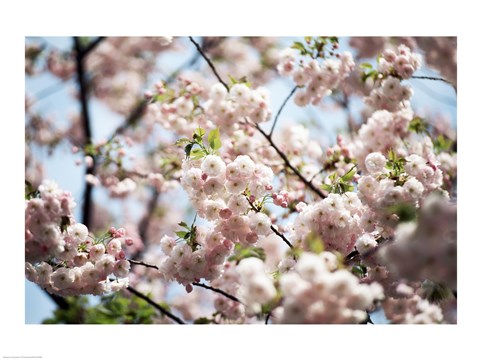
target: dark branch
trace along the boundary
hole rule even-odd
[[[141,100],[143,101],[140,101],[127,118],[124,123],[117,128],[112,134],[108,140],[109,142],[113,140],[116,136],[120,135],[131,126],[135,124],[141,117],[149,101],[145,100]]]
[[[147,210],[144,216],[139,225],[139,233],[140,237],[145,245],[147,244],[148,240],[148,231],[151,219],[154,213],[160,194],[155,188],[153,192],[152,196],[147,206]]]
[[[291,248],[293,248],[293,246],[289,240],[285,237],[285,235],[278,231],[273,225],[270,225],[270,229],[278,236]],[[246,198],[249,203],[249,204],[251,207],[256,213],[260,212],[260,208],[259,210],[250,200],[246,195]]]
[[[83,50],[81,53],[81,57],[82,59],[86,56],[98,46],[102,41],[106,39],[106,37],[98,37],[98,38],[89,43]]]
[[[267,325],[269,320],[271,316],[271,313],[269,312],[266,317],[265,321],[265,325]]]
[[[64,310],[68,310],[70,307],[69,303],[63,297],[53,294],[50,293],[44,289],[43,289],[48,296],[55,302],[58,307]]]
[[[236,302],[242,303],[239,299],[232,295],[227,293],[224,291],[220,289],[212,287],[202,283],[197,282],[193,282],[192,285],[210,290],[220,294]]]
[[[129,291],[133,294],[140,298],[144,300],[151,305],[161,312],[161,313],[174,321],[179,324],[186,324],[183,320],[178,317],[174,315],[162,306],[159,304],[155,302],[148,297],[142,293],[141,293],[132,287],[128,285],[127,290]]]
[[[290,98],[291,98],[298,88],[296,85],[285,99],[278,111],[275,117],[272,127],[268,136],[271,137],[275,128],[276,125],[279,117],[283,109]]]
[[[87,95],[88,91],[82,53],[83,55],[84,50],[81,45],[80,39],[78,37],[74,37],[75,56],[76,60],[77,81],[79,86],[79,97],[81,105],[81,115],[85,138],[86,145],[92,144],[92,133],[90,123]],[[82,218],[83,224],[89,228],[91,227],[91,219],[93,204],[92,196],[93,186],[88,182],[86,182],[85,189]],[[92,166],[87,166],[86,170],[86,174],[95,175],[95,159],[94,157]]]
[[[142,261],[130,259],[128,259],[129,262],[134,265],[141,265],[146,267],[153,268],[159,271],[160,271],[159,267],[157,265],[151,264],[146,263]]]
[[[320,197],[323,198],[327,197],[318,189],[314,186],[312,182],[308,180],[301,174],[299,170],[294,167],[290,162],[287,157],[276,145],[271,138],[266,132],[262,130],[258,124],[254,124],[257,129],[267,140],[277,153],[282,159],[287,167],[292,170],[295,174],[303,183]]]
[[[203,51],[200,46],[193,38],[194,37],[189,36],[190,41],[194,44],[197,50],[206,61],[213,72],[221,84],[229,91],[229,87],[222,79],[218,73],[215,67],[211,61],[208,57]]]
[[[454,87],[455,91],[456,91],[456,87],[454,84],[447,80],[442,78],[437,77],[425,76],[412,76],[411,79],[420,79],[429,80],[440,81],[448,84]]]

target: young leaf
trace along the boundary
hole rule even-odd
[[[353,166],[346,174],[342,176],[342,180],[346,182],[347,182],[351,181],[356,173],[355,166]]]
[[[178,231],[174,233],[180,238],[185,239],[185,238],[188,233],[187,231]]]
[[[204,150],[199,148],[194,148],[190,153],[191,158],[194,160],[200,159],[207,155],[206,154]]]
[[[186,223],[182,221],[183,222],[178,223],[179,226],[189,229],[189,227]]]
[[[191,142],[190,139],[186,138],[180,138],[182,139],[178,139],[175,144],[176,145],[182,145],[187,144]]]
[[[215,151],[219,149],[221,146],[220,133],[218,128],[211,130],[208,136],[208,142],[211,149]]]
[[[369,63],[363,63],[359,65],[360,68],[367,69],[372,69],[372,65]]]

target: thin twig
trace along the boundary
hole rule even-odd
[[[449,81],[445,79],[437,77],[427,76],[411,76],[411,79],[420,79],[429,80],[440,81],[448,84],[452,86],[455,90],[456,93],[456,89],[457,90],[455,85]]]
[[[280,232],[271,224],[270,227],[271,230],[278,236],[291,248],[293,248],[293,246],[289,240],[285,237],[285,235]],[[253,210],[257,213],[261,212],[260,211],[250,200],[246,195],[246,198],[249,204]]]
[[[288,95],[283,102],[276,115],[271,129],[269,133],[269,137],[271,137],[275,128],[276,125],[279,117],[283,109],[290,98],[291,98],[298,88],[298,86],[295,86]]]
[[[266,317],[265,321],[265,325],[268,325],[268,322],[271,316],[271,312],[269,312]]]
[[[160,271],[159,267],[157,265],[151,264],[146,263],[142,261],[130,259],[128,259],[129,262],[134,265],[141,265],[149,268],[153,268],[159,271]]]
[[[116,136],[120,135],[131,126],[135,124],[141,117],[142,116],[148,102],[147,100],[141,100],[133,110],[127,118],[124,123],[117,128],[108,139],[109,142],[113,140]]]
[[[326,197],[319,189],[314,186],[312,182],[308,180],[301,174],[299,170],[292,165],[285,154],[279,149],[268,134],[264,130],[263,131],[257,123],[255,126],[260,133],[264,136],[277,153],[282,159],[287,167],[292,170],[295,174],[303,183],[320,197],[325,199]]]
[[[203,51],[200,46],[193,38],[194,37],[189,36],[190,41],[194,44],[197,50],[205,60],[221,84],[229,91],[229,87],[222,79],[218,73],[215,67],[211,61],[208,57]]]
[[[178,317],[174,315],[162,306],[159,304],[155,302],[145,295],[137,290],[130,286],[129,285],[126,289],[138,297],[141,298],[161,312],[161,313],[179,324],[186,324],[183,320]]]
[[[193,282],[192,285],[210,290],[220,294],[236,302],[242,303],[239,299],[232,295],[227,293],[224,291],[220,289],[212,287],[202,283],[198,282]]]

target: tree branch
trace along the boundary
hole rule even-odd
[[[291,98],[298,88],[298,86],[295,86],[288,95],[283,102],[276,115],[271,129],[268,135],[270,137],[272,136],[274,129],[277,123],[279,117],[283,109],[290,98]]]
[[[193,282],[192,285],[210,290],[220,294],[236,302],[241,303],[242,303],[239,299],[232,295],[227,293],[224,291],[220,289],[212,287],[202,283],[198,282]]]
[[[268,325],[268,322],[271,316],[271,312],[269,312],[266,317],[265,321],[265,325]]]
[[[229,87],[222,79],[218,73],[215,67],[211,61],[208,57],[202,50],[200,46],[193,38],[194,37],[189,36],[190,41],[194,44],[197,50],[205,60],[208,64],[211,69],[221,84],[229,91]]]
[[[289,240],[285,237],[285,235],[280,232],[271,224],[270,227],[271,230],[278,236],[291,248],[293,248],[293,246]],[[261,212],[260,211],[250,200],[246,195],[246,198],[249,204],[253,210],[257,213]]]
[[[427,76],[411,76],[411,79],[422,79],[427,80],[440,81],[448,84],[452,86],[455,90],[456,93],[457,89],[455,85],[449,81],[445,79],[437,77]]]
[[[141,265],[149,268],[153,268],[159,271],[160,271],[159,267],[157,265],[151,264],[146,263],[142,261],[130,259],[128,259],[129,262],[134,265]]]
[[[99,45],[102,41],[106,39],[106,37],[98,37],[98,38],[89,43],[83,50],[81,53],[81,57],[82,59],[85,57]]]
[[[148,297],[142,293],[141,293],[129,285],[126,289],[133,294],[140,298],[144,300],[151,305],[161,312],[161,313],[174,321],[179,324],[186,324],[183,320],[178,317],[174,315],[162,306],[159,304],[155,302]]]
[[[73,37],[74,43],[76,64],[77,78],[79,89],[79,95],[81,106],[81,115],[85,138],[85,145],[92,144],[92,133],[90,125],[90,120],[87,96],[88,91],[87,87],[85,70],[83,61],[84,57],[82,55],[84,52],[78,37]],[[91,227],[91,219],[93,204],[92,197],[93,185],[86,181],[82,217],[83,224],[89,228]],[[93,156],[93,162],[92,166],[86,166],[86,175],[90,174],[95,175],[95,159]]]
[[[299,170],[294,167],[290,162],[287,157],[276,145],[268,134],[264,130],[263,131],[257,123],[255,126],[260,133],[264,136],[277,153],[282,159],[287,167],[290,168],[301,181],[321,198],[327,198],[319,189],[314,186],[312,182],[308,180],[301,174]]]

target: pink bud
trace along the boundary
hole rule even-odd
[[[126,255],[124,251],[122,250],[116,255],[116,259],[119,260],[124,260],[126,257]]]
[[[77,146],[72,146],[71,150],[73,154],[74,153],[75,154],[76,153],[80,150],[79,149]]]
[[[258,240],[258,236],[256,232],[249,232],[246,237],[246,241],[251,244],[253,244],[257,242]]]
[[[123,228],[119,228],[118,230],[117,228],[116,236],[113,237],[124,237],[126,233],[126,230]]]
[[[132,238],[128,237],[125,239],[125,243],[128,247],[129,246],[133,245],[134,242]]]
[[[328,147],[330,148],[327,148],[326,153],[327,156],[332,156],[334,152],[332,148]]]
[[[273,189],[273,186],[270,184],[269,184],[265,186],[265,188],[268,192],[269,191]]]
[[[250,195],[249,200],[251,200],[249,201],[253,203],[255,200],[256,199],[254,195]]]
[[[221,210],[220,210],[219,214],[222,219],[228,219],[232,216],[233,212],[229,208],[225,208]]]
[[[89,168],[93,166],[93,158],[91,156],[87,155],[88,156],[85,156],[84,160],[87,167]]]
[[[191,284],[187,284],[185,287],[185,288],[187,292],[187,293],[191,293],[193,290],[193,286]]]
[[[112,236],[116,233],[116,231],[115,227],[110,227],[109,232]]]
[[[144,97],[146,100],[150,100],[153,96],[153,93],[150,91],[145,91],[144,93]]]
[[[337,137],[337,144],[341,146],[343,145],[343,136],[340,134],[338,134]]]
[[[209,176],[205,173],[202,173],[201,179],[204,181],[206,181],[208,177]]]
[[[284,200],[281,204],[281,207],[286,208],[288,207],[288,203],[285,201]]]

